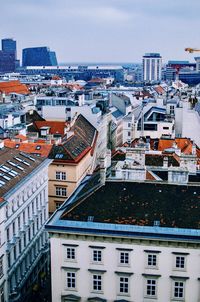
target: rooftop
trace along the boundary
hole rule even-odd
[[[0,83],[0,92],[3,93],[8,94],[12,93],[25,94],[29,94],[29,91],[26,85],[25,84],[21,84],[20,81],[16,80],[17,81],[1,82]]]
[[[97,132],[94,126],[87,121],[82,115],[79,115],[76,120],[73,127],[74,134],[69,137],[70,138],[63,139],[63,143],[58,145],[55,145],[52,149],[49,155],[50,158],[63,161],[62,160],[76,163],[80,161],[89,151],[93,149],[95,143],[96,135],[97,137]]]
[[[1,149],[0,150],[0,196],[2,197],[13,188],[14,188],[22,181],[27,177],[38,167],[43,163],[45,159],[43,158],[32,155],[27,154],[15,149],[10,149],[5,147]]]
[[[147,183],[139,183],[127,181],[106,181],[106,184],[96,189],[86,197],[84,192],[84,197],[81,198],[81,192],[79,193],[79,197],[75,198],[73,202],[67,206],[62,216],[62,219],[73,221],[88,221],[88,217],[93,217],[93,221],[99,223],[137,225],[140,226],[153,226],[155,221],[159,221],[161,227],[196,229],[200,229],[200,207],[199,203],[200,195],[200,186],[190,186]]]
[[[36,142],[31,142],[25,141],[27,142],[21,141],[16,141],[9,139],[5,139],[4,142],[5,147],[18,150],[27,153],[32,154],[43,157],[48,157],[53,145],[48,143],[38,141]]]

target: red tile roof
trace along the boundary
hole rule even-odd
[[[15,136],[15,138],[20,140],[21,142],[26,141],[29,139],[25,136],[21,134],[19,134]]]
[[[174,143],[176,143],[178,148],[182,150],[180,151],[185,154],[191,154],[192,150],[192,144],[193,144],[190,139],[186,138],[178,138],[174,139],[160,139],[158,145],[158,150],[160,151],[164,151],[165,149],[172,148]]]
[[[36,121],[33,123],[36,128],[39,131],[41,127],[50,127],[50,134],[59,134],[64,135],[65,133],[65,128],[66,128],[68,124],[67,122],[55,121]]]
[[[5,139],[4,142],[5,147],[11,148],[12,149],[14,148],[18,150],[26,153],[35,154],[40,154],[41,157],[48,157],[49,154],[52,148],[53,144],[49,144],[36,142],[35,143],[29,142],[17,142],[9,139]]]
[[[21,84],[20,81],[16,80],[14,81],[4,82],[0,82],[0,92],[3,93],[8,94],[13,93],[24,94],[28,94],[30,93],[26,85],[25,84]]]

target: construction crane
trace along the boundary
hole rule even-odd
[[[185,48],[185,51],[188,51],[189,53],[200,52],[200,49],[192,48]]]

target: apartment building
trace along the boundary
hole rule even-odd
[[[0,186],[1,198],[0,209],[1,223],[0,228],[1,234],[0,257],[0,291],[1,301],[23,301],[28,298],[31,293],[34,286],[39,287],[43,281],[48,272],[49,260],[48,236],[44,229],[44,224],[48,217],[48,166],[51,160],[37,157],[37,156],[27,154],[18,150],[6,148],[1,142],[0,155]]]
[[[51,150],[49,156],[53,161],[49,167],[49,210],[52,214],[74,191],[87,174],[92,174],[96,166],[97,147],[96,145],[97,141],[98,133],[94,126],[87,121],[82,115],[79,115],[76,120],[71,130],[66,135],[63,139],[62,143],[54,145]]]
[[[178,184],[144,183],[121,180],[105,180],[104,169],[100,169],[101,178],[97,175],[82,183],[71,197],[51,218],[46,226],[51,238],[52,300],[70,302],[75,301],[134,302],[142,301],[147,302],[153,301],[166,302],[188,301],[199,302],[199,250],[200,244],[199,215],[200,211],[199,206],[200,189],[198,183],[191,183],[187,186]]]

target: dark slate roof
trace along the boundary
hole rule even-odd
[[[156,220],[160,221],[160,225],[163,227],[171,227],[200,229],[200,186],[169,185],[167,184],[142,183],[118,181],[107,181],[105,185],[98,188],[92,191],[92,185],[88,197],[84,196],[75,200],[72,205],[68,205],[61,219],[79,221],[87,221],[89,216],[94,217],[93,221],[96,222],[120,224],[138,225],[143,226],[152,226]]]
[[[92,145],[94,138],[96,130],[95,128],[84,116],[80,114],[77,118],[74,125],[73,130],[74,130],[74,134],[77,135],[83,140],[90,146],[92,146]]]
[[[4,147],[4,148],[0,150],[0,196],[3,197],[3,195],[13,188],[21,181],[32,173],[34,169],[35,169],[46,159],[36,156],[27,154],[15,149],[12,149]]]
[[[78,156],[85,150],[90,146],[84,141],[86,140],[80,139],[82,138],[77,135],[76,137],[75,135],[71,137],[63,144],[64,147],[67,151],[70,154],[71,158],[75,159]]]
[[[45,121],[45,119],[44,119],[40,116],[36,110],[33,110],[32,114],[29,113],[31,112],[27,112],[26,115],[26,123],[27,125],[33,123],[35,121]]]
[[[59,145],[54,145],[49,155],[49,158],[61,161],[64,160],[77,163],[86,154],[92,149],[95,142],[95,138],[97,134],[97,132],[94,126],[87,121],[81,114],[77,118],[73,127],[74,133],[74,135],[63,141],[63,143]]]

